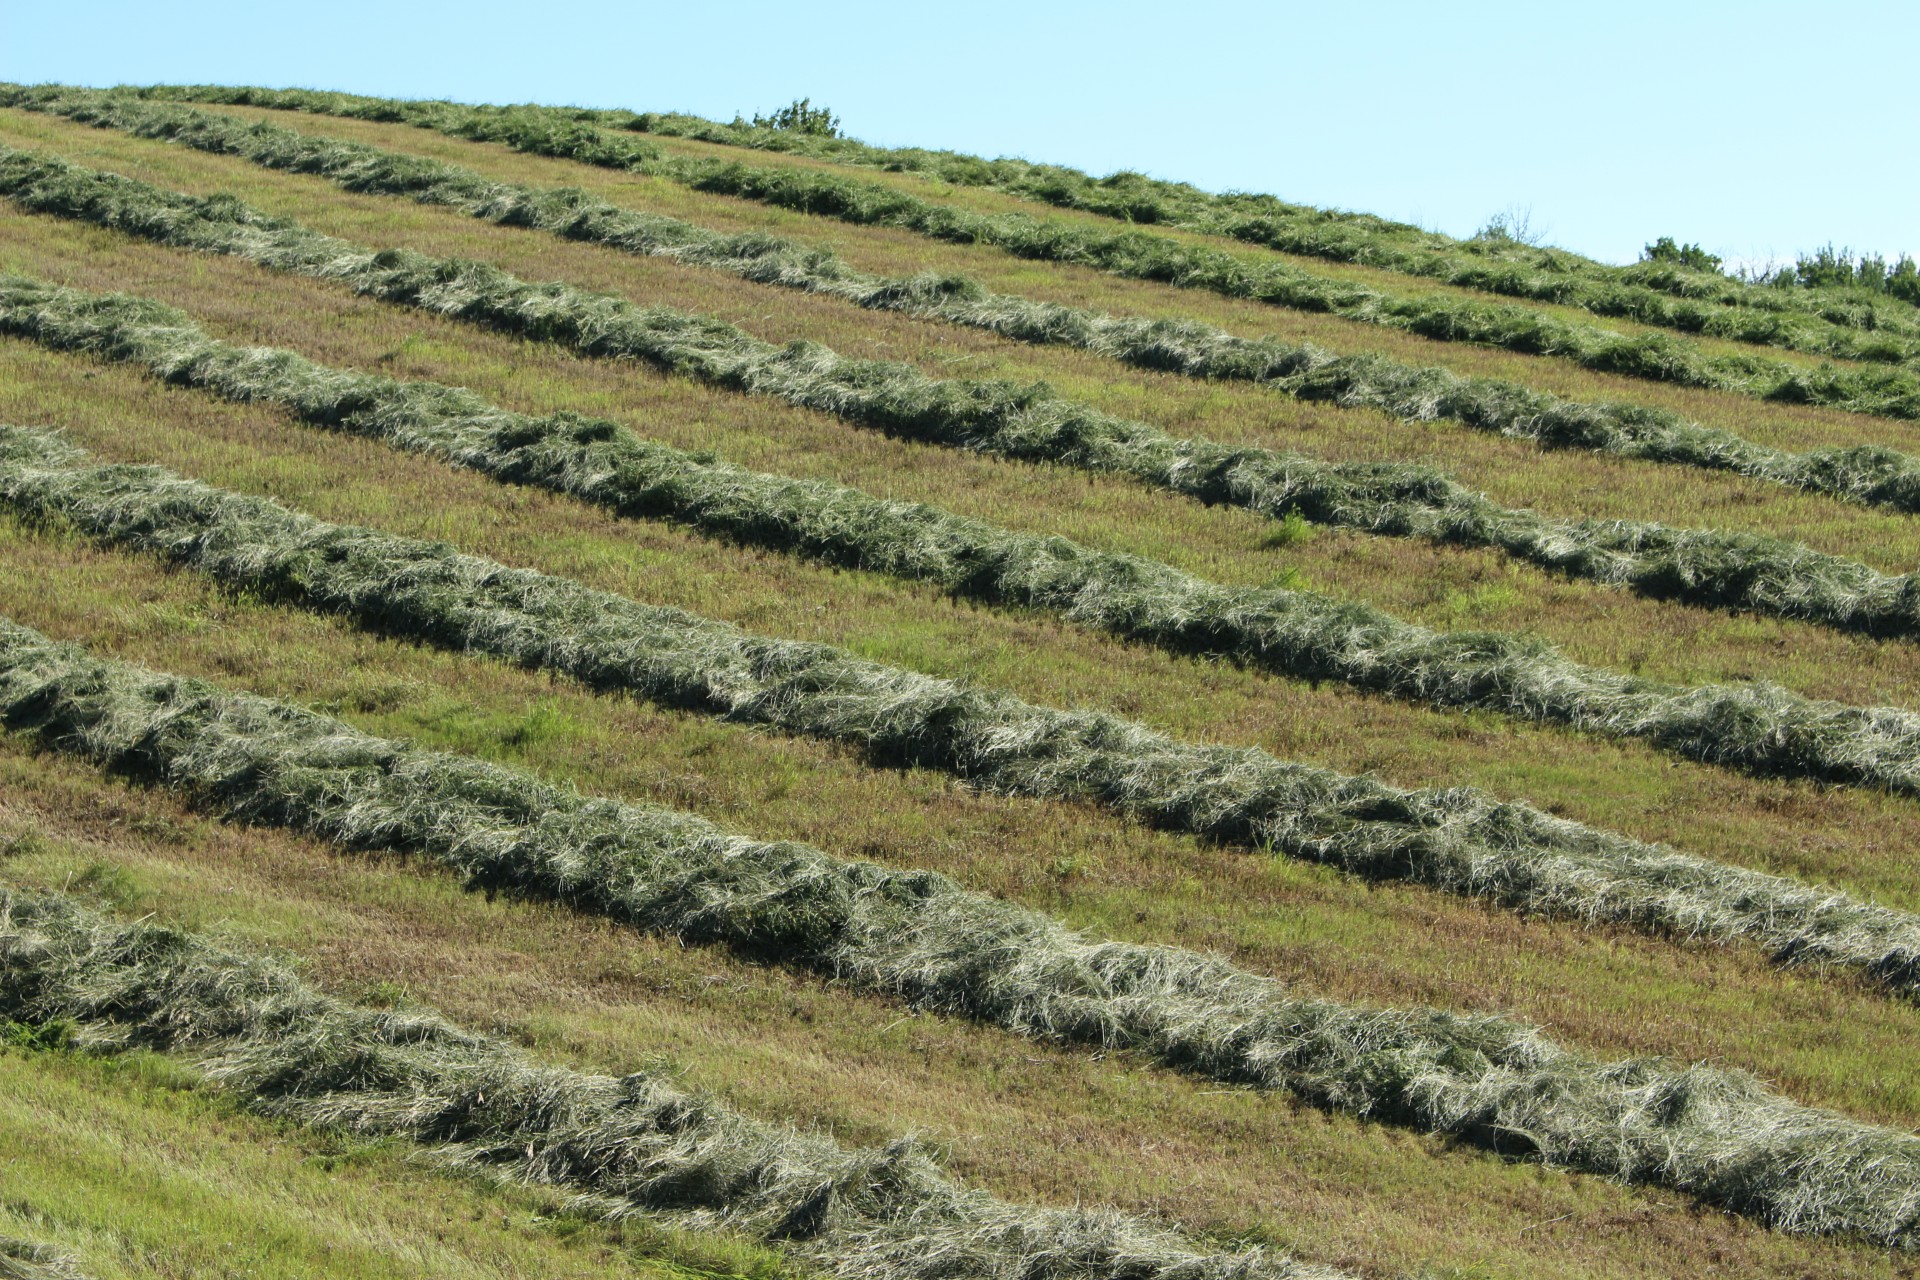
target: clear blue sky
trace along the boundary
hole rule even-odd
[[[930,5],[739,0],[715,5],[344,2],[314,4],[0,0],[0,79],[97,84],[195,81],[334,88],[375,94],[687,110],[720,118],[774,108],[804,94],[833,108],[856,137],[1064,162],[1103,174],[1117,168],[1395,216],[1465,235],[1502,210],[1527,211],[1552,242],[1611,260],[1632,260],[1646,240],[1667,233],[1737,259],[1789,256],[1827,241],[1920,256],[1920,3],[1822,3],[1236,3],[1190,0]]]

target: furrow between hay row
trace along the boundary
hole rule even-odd
[[[1562,520],[1497,505],[1433,468],[1405,464],[1337,463],[1269,449],[1231,447],[1203,439],[1179,439],[1146,423],[1114,417],[1052,394],[1043,384],[934,379],[909,364],[844,358],[817,343],[769,344],[713,317],[636,305],[559,282],[530,283],[488,265],[396,249],[376,252],[254,211],[228,196],[202,200],[28,152],[0,147],[0,192],[24,208],[104,226],[176,247],[230,255],[273,269],[340,282],[364,294],[537,340],[551,340],[589,357],[637,359],[723,389],[773,398],[894,434],[1023,461],[1042,462],[1123,476],[1206,502],[1445,544],[1492,547],[1550,570],[1693,604],[1744,608],[1845,629],[1907,635],[1920,628],[1920,580],[1771,537],[1630,521]]]
[[[1063,711],[864,659],[830,646],[762,637],[682,610],[651,606],[563,579],[456,552],[447,546],[324,521],[149,467],[85,466],[79,452],[46,432],[0,427],[0,491],[13,511],[164,558],[265,598],[348,617],[371,629],[566,674],[594,688],[626,691],[663,705],[850,745],[876,764],[939,769],[987,792],[1096,804],[1158,827],[1333,865],[1363,876],[1406,880],[1530,912],[1617,923],[1672,935],[1755,942],[1785,961],[1810,961],[1862,971],[1903,996],[1920,992],[1920,918],[1786,879],[1626,839],[1465,787],[1414,791],[1276,758],[1261,749],[1188,744],[1104,713]]]
[[[1484,432],[1639,460],[1722,471],[1868,505],[1920,511],[1920,461],[1890,448],[1866,445],[1798,453],[1757,444],[1726,430],[1703,427],[1667,410],[1612,402],[1578,402],[1501,379],[1468,378],[1441,367],[1408,365],[1377,354],[1335,355],[1308,345],[1244,338],[1206,323],[1125,317],[987,291],[978,281],[956,276],[885,277],[857,270],[827,251],[768,235],[729,235],[666,216],[630,210],[569,190],[497,182],[458,166],[355,143],[97,91],[80,91],[15,103],[93,125],[245,159],[264,167],[324,176],[355,192],[402,196],[505,225],[530,227],[635,253],[720,270],[754,282],[826,295],[867,309],[897,311],[1031,343],[1073,347],[1138,367],[1196,378],[1248,381],[1290,397],[1377,409],[1409,424],[1449,419]]]
[[[1046,610],[1075,623],[1185,653],[1220,654],[1295,678],[1342,681],[1354,687],[1445,707],[1486,709],[1617,737],[1639,738],[1691,759],[1770,774],[1799,775],[1920,792],[1920,717],[1894,708],[1862,708],[1806,698],[1759,682],[1682,687],[1582,665],[1535,639],[1490,632],[1438,633],[1370,607],[1299,589],[1225,587],[1149,559],[1094,550],[1061,538],[1023,534],[924,505],[887,501],[848,487],[761,473],[642,439],[614,423],[564,414],[536,417],[507,411],[469,391],[322,366],[289,351],[235,346],[212,339],[182,312],[148,300],[61,288],[22,277],[0,277],[0,333],[141,365],[161,378],[235,400],[275,403],[315,427],[361,435],[509,481],[569,494],[624,515],[674,520],[713,535],[940,587],[988,603]]]

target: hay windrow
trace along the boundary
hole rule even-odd
[[[858,271],[828,252],[766,235],[724,235],[675,218],[627,210],[576,191],[495,182],[455,165],[101,91],[69,90],[20,96],[17,105],[246,159],[266,167],[323,175],[356,192],[399,195],[483,218],[728,272],[752,281],[824,294],[870,309],[895,310],[1038,344],[1070,346],[1145,368],[1198,378],[1248,380],[1290,396],[1377,409],[1408,423],[1452,419],[1477,430],[1628,458],[1724,471],[1856,502],[1920,511],[1920,466],[1910,456],[1878,446],[1822,449],[1802,454],[1756,444],[1728,431],[1703,427],[1665,410],[1619,403],[1574,401],[1505,380],[1463,377],[1441,367],[1413,366],[1372,354],[1341,356],[1268,338],[1249,340],[1204,323],[1130,318],[987,292],[977,281],[951,276],[884,277]]]
[[[376,252],[262,215],[229,197],[200,200],[53,159],[0,147],[0,192],[28,209],[87,221],[172,245],[237,256],[264,266],[342,282],[365,294],[538,340],[551,340],[591,357],[635,358],[718,387],[779,399],[894,434],[1007,457],[1116,474],[1205,501],[1389,535],[1492,548],[1542,567],[1656,596],[1749,609],[1844,628],[1903,635],[1920,627],[1920,581],[1771,537],[1625,521],[1561,520],[1501,507],[1430,467],[1384,463],[1332,463],[1302,455],[1174,437],[1146,423],[1117,418],[1053,395],[1044,384],[932,379],[910,364],[846,359],[817,344],[768,345],[714,318],[636,305],[557,282],[530,284],[485,264],[433,258],[406,250]]]
[[[67,1255],[49,1243],[0,1236],[0,1280],[87,1280],[86,1276]]]
[[[575,1208],[610,1219],[645,1212],[691,1227],[738,1230],[846,1280],[1110,1280],[1338,1280],[1342,1273],[1254,1251],[1217,1251],[1157,1224],[1111,1210],[1054,1210],[1012,1203],[956,1183],[911,1138],[864,1150],[756,1120],[679,1085],[665,1067],[612,1077],[541,1064],[504,1041],[463,1030],[429,1009],[389,1011],[357,1007],[318,992],[285,964],[239,953],[152,922],[123,923],[64,896],[0,888],[0,1015],[28,1024],[65,1020],[78,1047],[99,1053],[137,1046],[176,1054],[256,1112],[334,1131],[414,1142],[438,1165],[572,1192]]]
[[[1061,538],[1021,534],[923,505],[885,501],[843,486],[764,474],[638,439],[614,423],[563,414],[537,418],[507,411],[468,391],[321,366],[283,349],[240,348],[211,339],[181,312],[147,300],[60,288],[19,277],[0,277],[0,332],[142,365],[159,376],[236,400],[279,403],[313,425],[370,437],[512,482],[539,485],[633,516],[666,517],[714,535],[938,586],[985,602],[1047,610],[1073,622],[1181,652],[1220,654],[1292,677],[1325,680],[1444,707],[1479,708],[1613,736],[1644,739],[1689,758],[1742,769],[1920,791],[1920,718],[1893,708],[1860,708],[1808,699],[1766,684],[1676,686],[1581,665],[1536,640],[1495,632],[1442,633],[1407,623],[1370,607],[1300,590],[1225,587],[1138,557],[1094,551]],[[0,499],[42,511],[50,483],[64,487],[59,511],[95,537],[116,527],[73,493],[83,482],[21,479],[0,465]],[[170,545],[166,534],[148,529],[135,542],[149,550]],[[124,476],[113,481],[120,503],[132,500]]]
[[[1654,1182],[1704,1197],[1789,1231],[1855,1233],[1896,1248],[1920,1247],[1920,1139],[1792,1103],[1737,1071],[1648,1060],[1597,1063],[1557,1046],[1530,1027],[1501,1017],[1349,1005],[1313,998],[1214,958],[1185,950],[1089,939],[1038,913],[962,889],[936,873],[840,860],[807,845],[750,841],[690,815],[587,798],[516,771],[372,737],[324,715],[87,655],[13,624],[0,625],[0,715],[45,743],[163,783],[238,820],[293,826],[344,845],[408,850],[460,870],[474,886],[523,892],[693,940],[719,943],[1023,1034],[1132,1050],[1165,1065],[1222,1081],[1290,1092],[1311,1103],[1616,1178]],[[229,973],[160,963],[166,987],[102,978],[66,959],[47,963],[0,943],[0,966],[15,966],[0,990],[15,1019],[112,1017],[96,1036],[111,1042],[238,1036],[250,1015],[221,1002],[237,989]],[[292,1031],[286,1008],[300,999],[274,979],[247,984],[249,1005],[267,1010],[274,1080],[292,1064],[340,1062]],[[142,948],[114,939],[84,954],[140,960]],[[412,1114],[411,1103],[382,1101],[374,1114]],[[289,1095],[313,1097],[316,1085],[306,1077]],[[55,998],[31,975],[52,972]],[[135,934],[165,944],[177,934]]]
[[[667,179],[703,191],[748,199],[859,224],[895,226],[944,241],[991,244],[1025,258],[1076,263],[1129,278],[1150,280],[1412,332],[1435,340],[1467,342],[1568,359],[1593,371],[1901,418],[1920,418],[1920,375],[1906,365],[1804,367],[1752,354],[1715,355],[1672,332],[1628,335],[1523,306],[1441,295],[1404,295],[1319,275],[1280,261],[1249,261],[1218,248],[1181,242],[1137,227],[1116,231],[1067,225],[1020,213],[977,213],[841,174],[672,156],[627,132],[606,130],[562,113],[369,99],[321,93],[208,87],[151,90],[145,96],[257,105],[401,121],[460,136]],[[8,86],[0,104],[25,106],[73,91],[61,86]],[[1905,357],[1906,348],[1867,342],[1853,349],[1857,355]],[[1849,346],[1846,333],[1834,328],[1824,335],[1828,342]],[[138,101],[142,90],[117,95]]]
[[[429,543],[327,522],[145,467],[77,467],[74,452],[42,432],[0,430],[6,490],[17,510],[79,525],[96,537],[149,550],[263,598],[348,616],[371,628],[572,676],[595,688],[626,691],[668,706],[849,745],[875,763],[941,769],[984,791],[1094,803],[1161,828],[1326,863],[1366,877],[1403,879],[1519,909],[1688,937],[1753,941],[1783,959],[1851,967],[1906,995],[1920,992],[1920,919],[1838,894],[1578,825],[1467,787],[1413,791],[1276,758],[1261,750],[1187,744],[1103,713],[1065,712],[860,658],[830,646],[765,638],[683,611],[653,606]]]

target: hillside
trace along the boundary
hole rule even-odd
[[[0,85],[0,889],[10,1177],[0,1223],[27,1274],[140,1275],[1905,1276],[1920,1250],[1920,890],[1920,655],[1920,312],[1886,294],[1754,285],[1654,262],[1630,268],[1247,196],[659,115],[489,108],[210,88],[111,92]]]

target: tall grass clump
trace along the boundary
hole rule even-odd
[[[1856,1233],[1901,1249],[1920,1246],[1920,1139],[1792,1103],[1738,1071],[1647,1059],[1602,1063],[1584,1057],[1507,1018],[1327,1002],[1191,950],[1088,939],[1048,917],[959,887],[936,873],[841,860],[802,844],[753,842],[686,814],[590,799],[514,770],[370,737],[326,716],[89,656],[12,624],[0,624],[0,718],[53,746],[158,780],[241,820],[294,826],[343,844],[415,851],[462,871],[476,887],[522,891],[644,927],[835,975],[839,980],[1029,1035],[1123,1049],[1210,1079],[1290,1092],[1314,1104],[1620,1179],[1654,1182],[1704,1197],[1789,1231]],[[64,1016],[86,1028],[103,1007],[158,1027],[231,1026],[106,984],[107,999],[77,1008],[14,971],[0,990],[0,1011],[21,1022]],[[188,990],[235,988],[195,978]]]
[[[0,1013],[24,1023],[69,1022],[79,1050],[107,1054],[137,1047],[169,1053],[257,1113],[358,1136],[416,1143],[440,1166],[571,1192],[574,1209],[610,1219],[646,1212],[688,1227],[739,1231],[846,1280],[1110,1280],[1337,1280],[1341,1273],[1250,1250],[1219,1251],[1138,1217],[1101,1209],[1048,1209],[1009,1202],[957,1183],[911,1138],[863,1149],[749,1118],[711,1097],[689,1092],[660,1065],[613,1078],[542,1063],[505,1041],[462,1029],[428,1009],[378,1010],[352,1005],[318,991],[284,963],[244,954],[151,921],[121,922],[63,895],[0,888]]]
[[[590,357],[638,359],[715,386],[777,399],[895,434],[1025,461],[1046,462],[1127,477],[1207,502],[1446,544],[1493,547],[1544,568],[1693,604],[1742,608],[1838,627],[1899,635],[1920,626],[1920,583],[1794,543],[1758,535],[1674,528],[1651,522],[1564,520],[1500,506],[1433,468],[1400,463],[1336,463],[1288,452],[1176,437],[1143,422],[1118,418],[1056,395],[1044,384],[934,379],[907,363],[847,359],[816,343],[769,344],[713,317],[635,305],[558,282],[532,284],[485,264],[430,257],[406,250],[373,251],[262,214],[227,196],[201,199],[0,146],[0,192],[25,208],[114,228],[170,245],[238,256],[264,266],[341,282],[368,295],[535,339],[554,341]]]
[[[1131,365],[1198,378],[1245,380],[1293,397],[1373,408],[1410,423],[1450,419],[1481,431],[1628,458],[1720,470],[1858,502],[1920,511],[1920,465],[1907,455],[1876,445],[1826,449],[1801,454],[1757,444],[1728,431],[1703,427],[1669,411],[1619,403],[1574,401],[1497,378],[1466,378],[1441,367],[1413,366],[1372,354],[1335,356],[1311,346],[1243,338],[1209,324],[1125,317],[989,292],[975,280],[950,276],[887,277],[859,271],[828,252],[764,234],[730,235],[673,218],[625,209],[572,190],[495,182],[459,166],[267,125],[96,93],[59,101],[58,111],[72,118],[247,159],[264,167],[323,175],[356,192],[398,195],[506,225],[531,227],[636,253],[719,270],[753,281],[826,295],[869,309],[898,311],[1028,342],[1087,350]]]
[[[983,791],[1094,803],[1146,823],[1212,840],[1327,863],[1362,876],[1406,880],[1528,911],[1691,937],[1752,940],[1784,960],[1828,963],[1862,971],[1901,994],[1920,994],[1920,920],[1909,914],[1568,822],[1468,787],[1411,791],[1276,758],[1261,750],[1187,744],[1107,714],[1063,711],[861,658],[830,646],[753,636],[727,624],[456,552],[445,546],[327,522],[145,467],[81,467],[69,448],[45,432],[0,431],[0,489],[14,512],[156,554],[262,598],[347,616],[370,628],[571,676],[597,689],[621,690],[671,707],[849,745],[877,764],[942,770]],[[1883,713],[1912,739],[1920,731],[1909,713]],[[1747,711],[1757,721],[1770,713],[1757,701]]]
[[[1019,213],[981,214],[839,174],[669,155],[629,136],[520,109],[457,108],[442,104],[389,103],[373,109],[374,118],[402,118],[460,136],[654,176],[710,193],[739,197],[859,224],[894,226],[950,242],[988,244],[1029,259],[1070,262],[1129,278],[1162,282],[1412,332],[1435,340],[1469,342],[1564,358],[1594,371],[1895,417],[1920,418],[1920,374],[1907,366],[1854,368],[1825,365],[1813,370],[1756,355],[1711,355],[1694,342],[1666,333],[1630,335],[1566,320],[1533,308],[1441,295],[1405,295],[1314,274],[1280,261],[1252,262],[1229,252],[1135,229],[1114,231],[1065,225]],[[70,89],[5,87],[0,104],[59,111]],[[240,92],[262,105],[302,105],[307,99],[246,91],[213,91],[213,98]],[[94,113],[96,98],[72,105],[76,117]],[[327,111],[324,94],[307,109]],[[116,96],[138,101],[137,91]]]
[[[1920,790],[1920,718],[1889,708],[1866,710],[1802,698],[1778,688],[1750,683],[1689,688],[1583,666],[1536,640],[1501,633],[1441,633],[1368,607],[1297,589],[1227,587],[1140,557],[1096,551],[1062,538],[1018,533],[921,504],[886,501],[847,486],[759,473],[638,438],[615,423],[564,414],[536,417],[507,411],[466,390],[329,368],[282,349],[236,347],[210,338],[181,312],[148,300],[65,289],[17,277],[0,277],[0,332],[142,365],[161,377],[236,400],[278,403],[312,425],[369,437],[515,483],[531,484],[594,502],[622,515],[671,519],[716,536],[920,582],[986,602],[1047,610],[1076,623],[1180,652],[1219,654],[1300,679],[1341,681],[1358,688],[1448,707],[1476,707],[1614,736],[1642,738],[1694,759],[1751,770]],[[48,474],[19,471],[0,459],[0,502],[45,505]],[[65,516],[96,535],[114,529],[90,508],[62,508]],[[166,543],[166,533],[148,529],[139,544]]]

